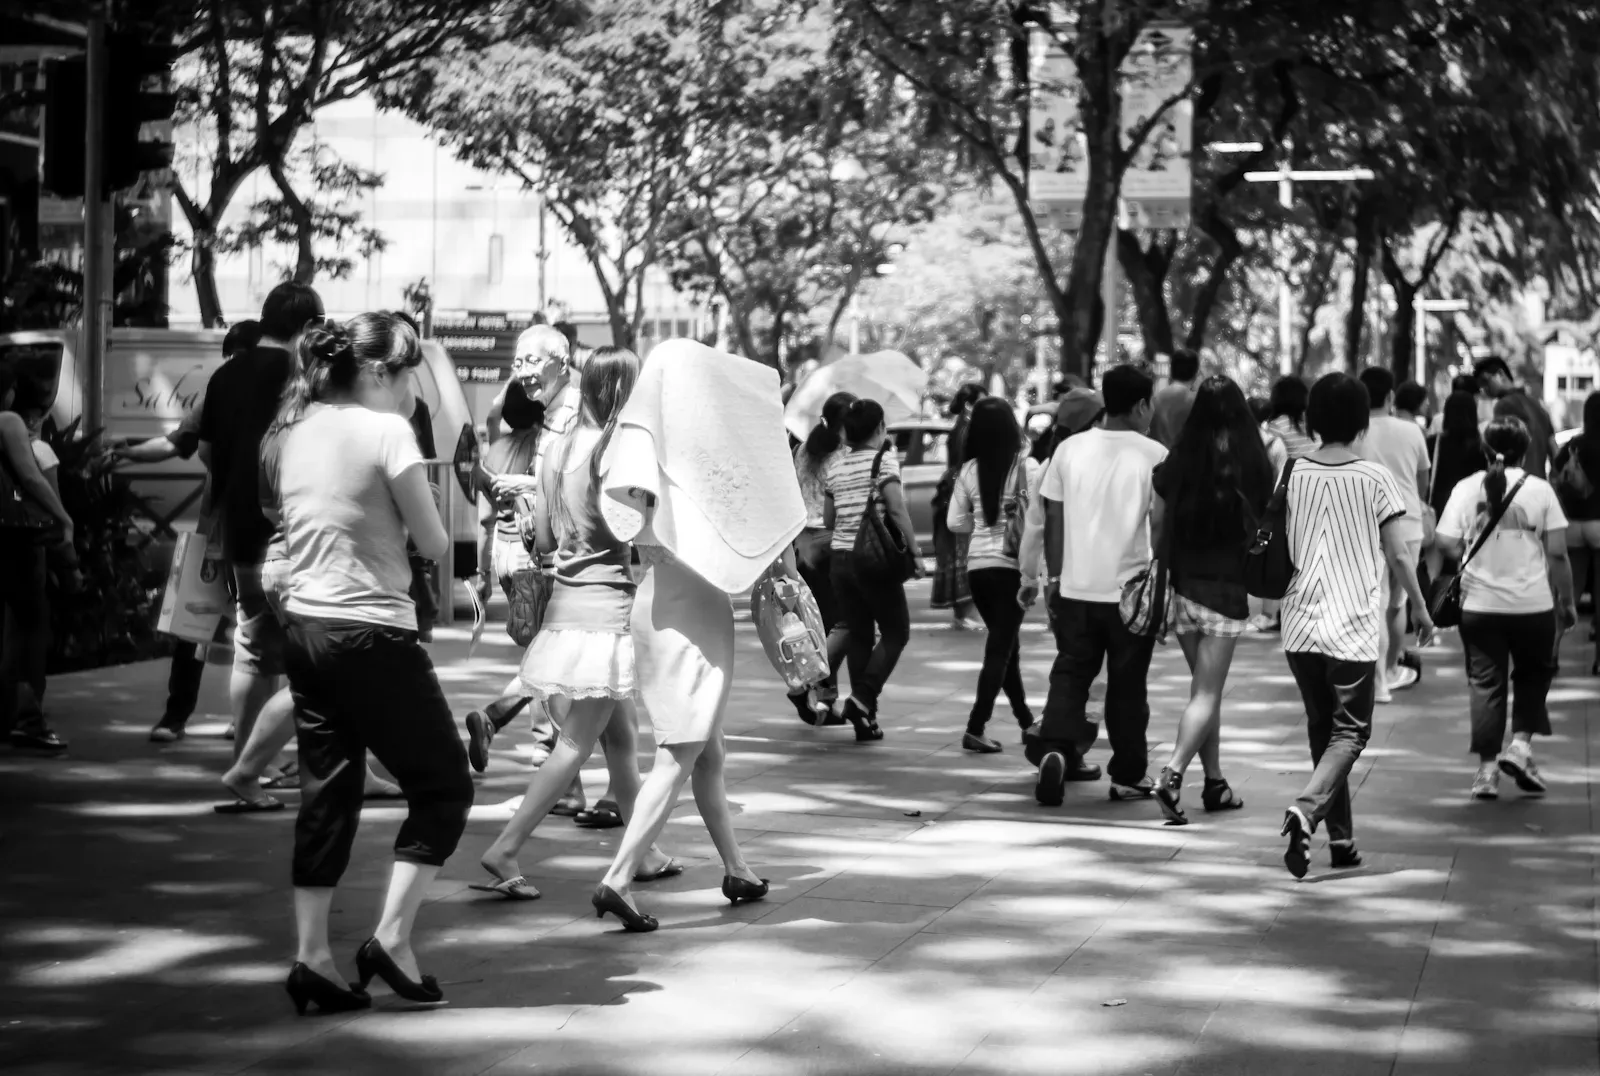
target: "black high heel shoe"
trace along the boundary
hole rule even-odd
[[[596,912],[596,917],[602,920],[607,913],[614,914],[621,922],[626,931],[643,933],[656,931],[660,925],[655,917],[638,911],[631,907],[624,898],[609,886],[600,883],[590,901]]]
[[[437,1003],[445,1000],[434,976],[422,975],[420,983],[412,981],[398,966],[374,936],[363,944],[355,955],[360,987],[364,989],[373,977],[380,977],[396,995],[406,1000],[421,1003]]]
[[[295,962],[284,985],[299,1015],[305,1016],[308,1005],[314,1003],[320,1013],[334,1013],[354,1011],[371,1008],[371,997],[365,990],[354,987],[347,989],[317,973],[303,963]]]
[[[881,741],[885,736],[877,722],[876,715],[860,707],[853,698],[845,702],[842,716],[849,721],[854,728],[856,742],[872,742]]]
[[[768,880],[762,878],[758,883],[727,874],[722,881],[721,891],[723,895],[731,904],[736,906],[742,902],[749,903],[764,900],[770,889]]]

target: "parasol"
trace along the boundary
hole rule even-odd
[[[899,351],[882,351],[865,355],[846,355],[818,368],[798,386],[785,408],[785,426],[794,436],[803,439],[820,418],[825,401],[836,392],[849,392],[861,398],[874,400],[883,406],[888,424],[912,420],[920,416],[921,403],[927,384],[927,372]]]

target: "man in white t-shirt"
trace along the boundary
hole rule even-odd
[[[1045,555],[1048,568],[1047,596],[1058,652],[1050,676],[1050,688],[1038,737],[1029,737],[1027,756],[1040,767],[1035,799],[1048,807],[1062,804],[1066,780],[1097,780],[1100,770],[1083,762],[1083,753],[1097,740],[1098,728],[1085,716],[1090,687],[1104,664],[1107,672],[1105,719],[1113,754],[1108,766],[1112,799],[1145,798],[1152,793],[1146,737],[1149,715],[1146,686],[1154,639],[1132,635],[1122,623],[1118,605],[1123,584],[1146,567],[1151,557],[1148,522],[1154,468],[1168,453],[1161,444],[1147,436],[1152,412],[1153,379],[1139,368],[1121,364],[1103,375],[1101,391],[1105,406],[1104,427],[1086,430],[1061,444],[1046,468],[1039,487],[1045,510]]]
[[[1361,458],[1383,466],[1394,476],[1403,499],[1404,516],[1394,521],[1397,538],[1405,543],[1413,563],[1419,558],[1425,531],[1424,514],[1432,510],[1426,507],[1431,464],[1424,434],[1415,422],[1392,415],[1395,381],[1391,372],[1380,367],[1368,367],[1359,377],[1370,398],[1369,426],[1358,450]],[[1412,687],[1420,677],[1420,659],[1405,665],[1406,591],[1402,581],[1391,572],[1387,583],[1384,646],[1376,689],[1377,702],[1389,702],[1391,691]]]

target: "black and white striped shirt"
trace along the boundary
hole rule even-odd
[[[1296,569],[1282,608],[1283,647],[1287,652],[1311,652],[1346,661],[1365,662],[1379,660],[1382,616],[1386,607],[1387,567],[1380,537],[1382,525],[1405,514],[1405,498],[1390,470],[1362,459],[1330,465],[1303,458],[1297,461],[1288,486],[1288,534],[1291,557]]]

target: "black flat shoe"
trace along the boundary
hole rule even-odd
[[[854,700],[846,700],[843,710],[843,717],[850,722],[854,729],[856,742],[870,742],[881,741],[884,735],[874,715],[862,709]]]
[[[600,883],[590,901],[596,912],[597,919],[603,919],[607,913],[616,915],[626,931],[642,933],[658,930],[659,924],[655,917],[638,911],[631,907],[624,898],[609,886]]]
[[[402,972],[376,938],[372,937],[360,947],[356,956],[359,984],[363,990],[374,976],[381,978],[396,995],[406,1000],[421,1003],[437,1003],[445,1000],[434,976],[423,975],[420,983],[414,982]]]
[[[762,878],[758,884],[732,875],[726,875],[722,882],[721,891],[723,895],[731,904],[736,906],[742,902],[749,903],[763,900],[769,892],[769,881]]]
[[[334,1013],[354,1011],[370,1008],[372,999],[366,991],[353,985],[348,989],[322,976],[302,963],[295,962],[284,985],[299,1015],[304,1016],[309,1005],[315,1004],[320,1013]]]
[[[808,725],[815,726],[818,722],[818,712],[812,708],[808,691],[804,691],[798,694],[791,694],[787,697],[795,709],[801,721]]]
[[[485,773],[488,763],[490,746],[494,737],[494,727],[492,721],[481,711],[471,711],[466,716],[465,723],[468,734],[468,756],[471,767],[477,773]]]

